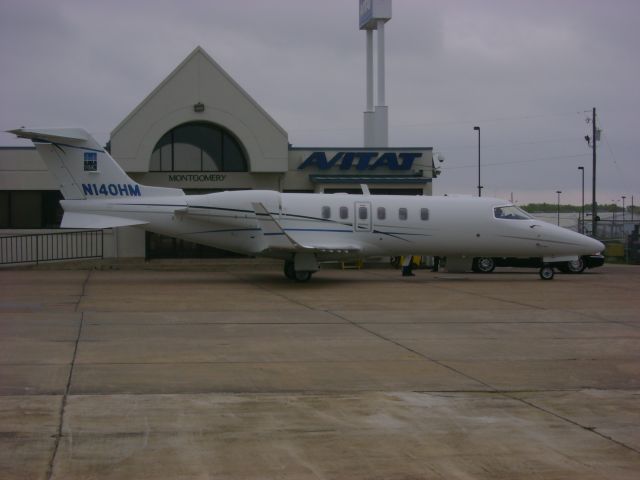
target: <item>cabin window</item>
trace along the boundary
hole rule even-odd
[[[501,219],[524,220],[528,220],[532,218],[532,217],[522,210],[512,205],[508,206],[496,207],[494,209],[494,214],[495,218]]]
[[[328,206],[323,206],[321,210],[321,215],[323,219],[329,219],[331,216],[331,208]]]
[[[365,206],[360,206],[358,210],[358,215],[360,220],[367,220],[368,218],[368,208]]]
[[[347,219],[348,217],[348,207],[344,206],[341,206],[339,209],[339,214],[341,219]]]
[[[377,218],[380,220],[385,220],[386,216],[386,211],[385,207],[378,207],[377,212]]]
[[[407,220],[408,216],[407,208],[399,208],[399,219],[402,220]]]
[[[425,221],[429,220],[429,209],[427,208],[421,208],[420,215],[421,220]]]

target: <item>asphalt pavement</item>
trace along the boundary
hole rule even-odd
[[[396,269],[322,270],[308,283],[298,284],[285,279],[279,266],[241,261],[209,262],[197,268],[176,262],[157,268],[141,265],[118,269],[0,269],[0,478],[5,479],[470,479],[640,479],[640,266],[609,265],[578,275],[557,274],[553,281],[541,281],[534,270],[507,269],[491,274],[445,274],[419,270],[414,278],[402,278]]]

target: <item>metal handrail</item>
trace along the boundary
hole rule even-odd
[[[0,236],[0,265],[32,263],[38,264],[42,262],[78,259],[103,258],[104,252],[104,237],[103,230],[85,230],[81,231],[63,232]]]

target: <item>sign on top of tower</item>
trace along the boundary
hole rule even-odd
[[[365,30],[375,30],[379,21],[381,20],[385,22],[391,19],[391,0],[359,0],[359,28]]]

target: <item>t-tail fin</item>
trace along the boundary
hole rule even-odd
[[[182,190],[171,188],[143,186],[134,181],[125,173],[117,162],[83,129],[31,129],[22,128],[9,131],[21,138],[27,138],[32,140],[48,169],[54,176],[65,199],[72,200],[91,198],[105,198],[179,196],[185,195]]]

